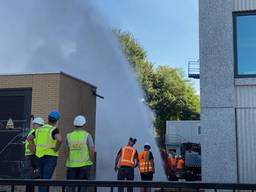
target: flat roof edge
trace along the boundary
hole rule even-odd
[[[195,122],[199,122],[200,124],[200,120],[172,120],[174,121],[170,120],[165,121],[168,123],[168,122],[181,123],[185,123],[183,122],[187,123],[185,122],[190,123],[193,122],[191,123]]]
[[[97,89],[97,86],[94,85],[78,78],[71,75],[67,73],[61,71],[59,72],[43,72],[27,73],[0,73],[0,76],[17,76],[32,75],[49,75],[53,74],[52,75],[56,74],[63,75],[70,78],[81,82],[85,84],[89,85],[89,86],[94,88]]]
[[[192,122],[200,122],[200,120],[172,120],[174,121],[170,120],[165,121],[168,122],[177,122],[178,123],[189,122],[187,123]]]
[[[59,74],[63,75],[75,80],[79,81],[92,87],[96,89],[97,89],[97,86],[94,85],[85,81],[71,75],[64,72],[60,72]]]

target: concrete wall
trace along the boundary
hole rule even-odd
[[[203,141],[202,142],[202,174],[204,182],[237,182],[236,132],[235,123],[235,96],[234,75],[233,52],[233,29],[232,22],[233,0],[200,0],[199,5],[200,59],[200,75],[201,97],[201,121]],[[220,154],[222,158],[217,158]]]
[[[200,137],[200,135],[198,134],[200,123],[200,121],[167,121],[166,124],[166,145],[180,144],[186,142],[199,143],[201,142]]]
[[[236,98],[236,110],[237,136],[238,150],[237,148],[238,156],[238,160],[239,182],[242,183],[254,183],[256,179],[256,171],[255,173],[256,165],[256,144],[255,140],[256,134],[256,122],[255,118],[256,112],[256,78],[235,78]],[[234,0],[233,9],[235,11],[241,11],[256,10],[256,0]]]
[[[233,26],[232,15],[233,11],[247,11],[256,9],[256,0],[200,0],[199,14],[200,30],[200,56],[201,104],[201,124],[203,132],[202,155],[202,159],[203,169],[202,167],[203,180],[207,182],[233,182],[250,183],[255,182],[256,176],[255,170],[256,158],[255,138],[256,134],[255,129],[256,123],[255,119],[256,109],[255,95],[256,91],[256,82],[255,78],[234,78],[234,63]],[[215,158],[221,154],[221,158]]]
[[[199,134],[200,125],[200,121],[167,121],[166,124],[166,135],[165,140],[166,146],[168,150],[176,150],[176,154],[180,154],[180,146],[181,144],[186,142],[199,143],[201,144],[201,138]]]

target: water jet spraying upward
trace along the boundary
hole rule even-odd
[[[104,96],[105,100],[98,100],[97,113],[96,141],[97,161],[97,179],[104,180],[112,180],[116,178],[114,171],[114,159],[117,152],[122,145],[124,145],[129,137],[134,137],[138,140],[135,147],[141,151],[145,142],[151,142],[153,153],[155,153],[157,178],[161,180],[165,178],[161,164],[160,156],[157,157],[158,151],[154,141],[153,134],[151,112],[141,100],[143,94],[139,86],[133,71],[130,67],[123,55],[118,42],[111,30],[106,25],[102,18],[88,1],[76,0],[26,0],[22,1],[16,0],[0,2],[0,22],[1,26],[0,31],[0,65],[2,73],[54,72],[59,71],[63,71],[82,79],[93,83],[98,86],[98,92]]]

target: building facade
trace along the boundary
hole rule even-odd
[[[86,130],[95,138],[96,107],[96,99],[95,95],[96,91],[96,87],[88,83],[75,78],[64,73],[49,73],[45,74],[31,74],[9,75],[0,75],[0,103],[2,107],[0,109],[0,119],[3,125],[10,118],[12,118],[14,122],[14,128],[19,129],[30,128],[30,117],[31,115],[43,117],[47,122],[47,116],[50,111],[57,110],[61,112],[61,118],[58,125],[62,136],[64,139],[55,173],[55,178],[61,179],[65,179],[65,168],[64,164],[66,159],[63,149],[65,144],[65,138],[67,133],[73,130],[73,121],[74,117],[80,114],[86,116],[87,121]]]
[[[192,143],[201,144],[201,140],[200,131],[201,133],[200,121],[167,121],[166,124],[166,135],[165,139],[166,147],[168,151],[172,151],[176,153],[176,154],[180,154],[180,147],[182,143]]]
[[[199,21],[200,43],[200,74],[201,96],[201,117],[202,135],[203,139],[202,144],[202,171],[203,181],[208,182],[227,182],[254,183],[256,179],[256,89],[256,5],[256,0],[199,0]]]

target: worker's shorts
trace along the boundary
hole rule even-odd
[[[150,173],[141,173],[141,180],[150,181],[154,180],[153,179],[153,172],[148,172]]]

